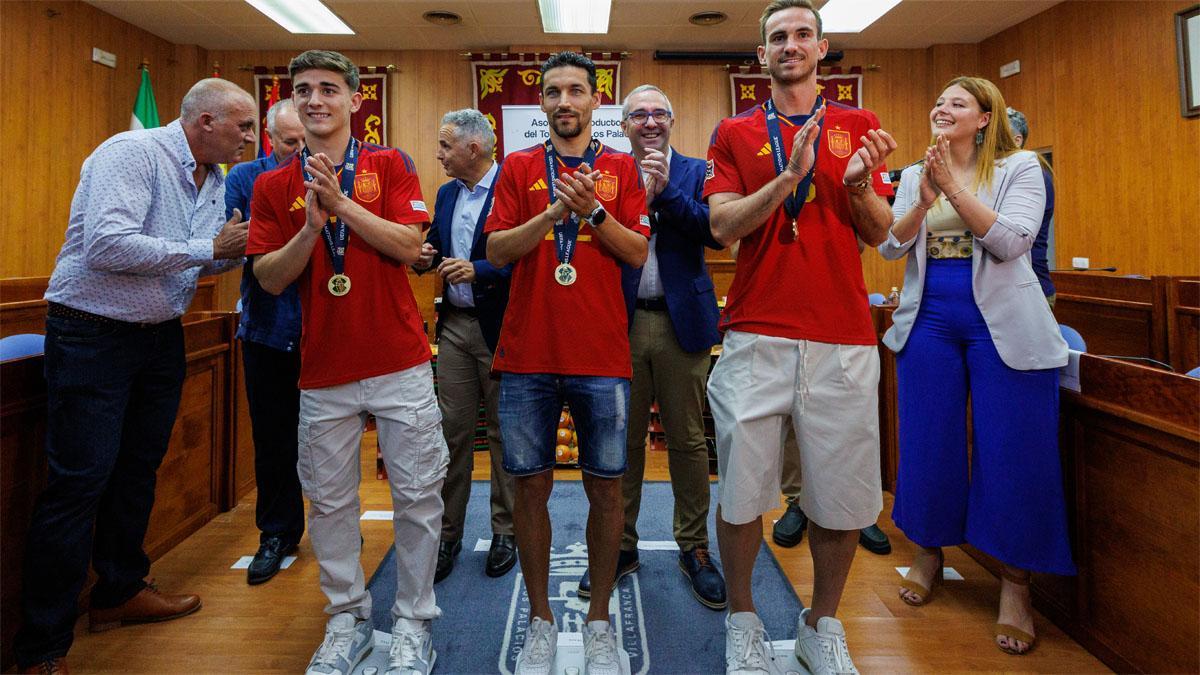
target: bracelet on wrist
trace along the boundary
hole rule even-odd
[[[919,201],[914,203],[914,207],[920,209],[924,211],[928,211],[932,206],[932,204],[928,205],[922,205]]]
[[[871,179],[869,171],[862,179],[855,183],[847,183],[843,177],[843,184],[847,191],[854,194],[861,194],[867,191],[871,186]]]
[[[964,186],[959,189],[953,193],[947,195],[947,201],[952,199],[959,194],[967,190],[967,186]]]
[[[801,170],[799,166],[792,162],[788,162],[787,169],[802,179],[806,176],[807,172]]]

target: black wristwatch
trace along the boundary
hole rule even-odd
[[[607,213],[602,204],[598,204],[595,210],[592,211],[585,219],[593,228],[597,227],[605,221]]]

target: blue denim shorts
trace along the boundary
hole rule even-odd
[[[499,420],[503,446],[503,468],[514,476],[533,475],[553,468],[555,461],[556,431],[564,401],[570,408],[579,440],[579,463],[584,472],[603,477],[618,477],[626,470],[626,439],[630,385],[629,379],[606,377],[503,373],[500,385]]]

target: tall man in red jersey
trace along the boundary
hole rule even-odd
[[[892,219],[883,159],[896,147],[873,113],[827,102],[818,94],[817,68],[829,45],[822,37],[820,17],[809,0],[773,0],[762,13],[759,57],[772,78],[772,98],[760,107],[721,122],[713,136],[704,195],[710,201],[713,236],[724,245],[740,241],[737,270],[721,325],[726,329],[722,354],[711,376],[708,393],[716,428],[721,480],[717,529],[721,558],[726,572],[730,614],[727,620],[727,670],[731,673],[775,672],[779,667],[764,639],[751,594],[751,573],[762,536],[761,514],[779,506],[783,423],[794,424],[803,472],[802,508],[809,517],[814,573],[812,604],[799,615],[796,656],[813,674],[855,672],[840,622],[834,617],[857,545],[858,530],[873,523],[882,507],[878,449],[877,387],[879,364],[856,237],[873,246],[885,240]]]
[[[624,521],[620,478],[626,467],[626,428],[632,370],[620,262],[639,268],[647,258],[649,227],[644,190],[633,158],[592,140],[592,112],[599,104],[594,63],[578,53],[556,53],[542,65],[541,106],[549,121],[550,141],[507,156],[484,231],[489,234],[487,260],[498,267],[514,263],[509,302],[495,356],[494,369],[502,374],[499,413],[504,449],[504,468],[517,479],[513,520],[531,609],[530,625],[516,667],[516,674],[553,673],[558,629],[547,598],[551,533],[547,504],[553,484],[555,431],[564,400],[570,405],[580,441],[580,462],[590,507],[586,534],[594,598],[583,631],[587,673],[618,675],[620,663],[608,608]]]
[[[329,601],[326,636],[306,670],[311,675],[349,675],[372,648],[371,603],[360,562],[359,498],[360,444],[366,414],[374,414],[393,499],[397,578],[389,672],[429,673],[435,660],[429,622],[440,615],[432,588],[443,508],[440,492],[449,459],[432,384],[431,354],[405,268],[418,260],[428,215],[411,158],[398,150],[362,143],[350,135],[350,115],[361,103],[358,68],[340,53],[314,50],[299,54],[289,66],[297,112],[305,129],[306,149],[257,180],[253,192],[254,223],[247,248],[262,288],[276,295],[296,280],[301,301],[302,321],[298,466],[301,484],[310,502],[309,535],[320,569],[320,584]]]

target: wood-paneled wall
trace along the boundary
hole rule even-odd
[[[83,160],[107,137],[129,128],[133,104],[140,81],[139,63],[149,61],[160,118],[165,122],[176,118],[182,96],[204,71],[203,51],[196,46],[174,45],[82,2],[5,2],[0,2],[0,78],[6,91],[4,113],[0,118],[0,147],[14,165],[0,173],[0,193],[7,195],[5,207],[0,212],[0,277],[48,276],[62,243],[71,201]],[[116,69],[90,62],[93,46],[117,54]]]
[[[1068,267],[1073,256],[1087,256],[1093,266],[1117,266],[1120,273],[1200,275],[1200,247],[1194,235],[1200,220],[1200,118],[1181,117],[1173,14],[1195,3],[1191,0],[1147,2],[1064,2],[979,44],[979,64],[983,73],[998,82],[1010,105],[1027,112],[1031,129],[1029,146],[1053,148],[1057,190],[1056,215],[1058,264]],[[999,65],[1020,58],[1022,73],[999,81]]]
[[[928,138],[927,113],[943,82],[957,74],[982,74],[996,80],[1011,104],[1026,111],[1031,123],[1031,146],[1053,148],[1058,194],[1056,267],[1079,255],[1133,274],[1200,274],[1200,255],[1192,234],[1200,207],[1195,177],[1200,174],[1200,121],[1179,116],[1172,15],[1189,2],[1165,2],[1105,2],[1064,2],[979,44],[950,44],[910,50],[845,50],[844,66],[865,66],[864,100],[901,144],[889,164],[897,168],[918,159]],[[0,2],[0,46],[6,54],[0,72],[10,96],[8,109],[30,112],[4,115],[0,140],[7,156],[22,158],[28,171],[0,173],[0,189],[12,199],[0,218],[0,277],[49,275],[61,240],[81,160],[105,137],[125,129],[137,85],[137,62],[149,58],[161,117],[169,121],[189,83],[208,74],[211,62],[221,62],[226,77],[248,88],[253,78],[240,65],[286,65],[292,51],[212,51],[171,44],[79,1],[56,2]],[[396,64],[390,101],[389,141],[414,156],[428,200],[445,179],[435,158],[436,130],[443,112],[472,105],[469,66],[456,51],[396,51],[346,51],[360,65]],[[623,63],[622,92],[649,81],[668,91],[676,110],[675,147],[689,155],[704,155],[713,126],[730,112],[727,72],[722,66],[656,62],[649,51],[636,51]],[[903,262],[888,263],[869,250],[862,256],[868,289],[883,291],[902,282]],[[425,312],[438,290],[432,277],[414,278],[413,284]],[[236,275],[224,275],[219,286],[219,307],[231,309],[236,297]],[[90,63],[92,45],[118,53],[117,70]],[[999,80],[999,64],[1019,57],[1022,73]]]

